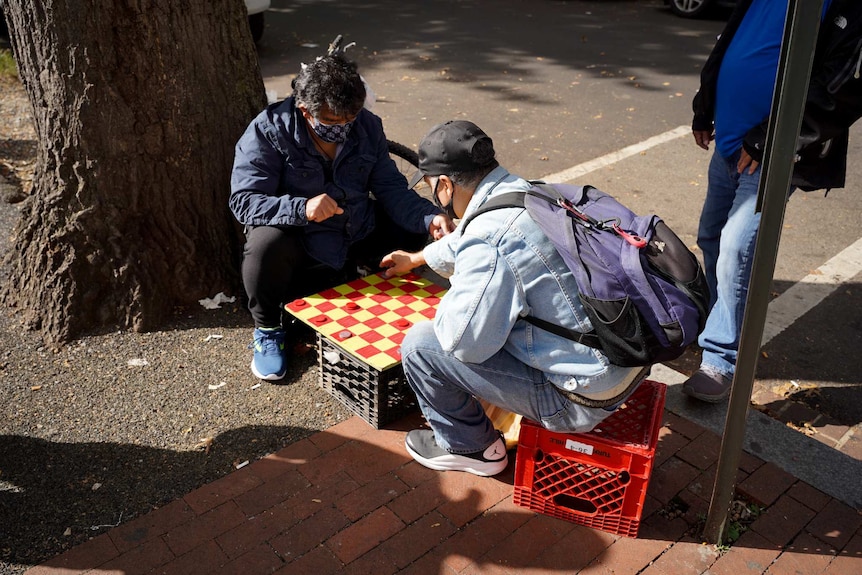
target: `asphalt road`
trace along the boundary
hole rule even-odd
[[[356,44],[349,52],[378,97],[373,111],[382,117],[389,138],[414,148],[428,128],[447,119],[464,118],[476,122],[493,138],[502,164],[523,177],[539,178],[599,162],[599,168],[579,170],[573,181],[595,185],[617,196],[637,210],[658,212],[692,247],[706,184],[706,169],[710,155],[695,146],[686,128],[691,122],[691,100],[697,89],[699,71],[723,25],[723,19],[689,20],[673,16],[659,0],[442,0],[434,2],[387,0],[339,2],[274,0],[259,49],[261,71],[271,97],[283,98],[290,93],[290,81],[300,65],[323,53],[337,33]],[[790,384],[828,388],[821,408],[847,425],[862,423],[862,360],[856,351],[862,343],[858,305],[862,296],[858,276],[851,266],[848,277],[811,310],[765,344],[763,357],[758,361],[758,386],[780,390]],[[860,237],[857,221],[862,202],[862,129],[857,125],[852,134],[847,187],[829,192],[796,193],[788,204],[772,289],[775,298],[805,278],[806,283],[824,273],[823,265],[848,250]],[[630,157],[618,157],[621,149],[644,145]],[[655,136],[665,136],[659,145],[648,144]]]
[[[642,1],[477,0],[425,2],[300,2],[274,0],[263,41],[259,46],[261,66],[267,86],[281,97],[289,93],[289,82],[301,63],[322,53],[338,32],[357,45],[348,53],[360,63],[360,69],[380,99],[374,111],[382,117],[391,138],[414,147],[424,133],[437,122],[452,118],[468,118],[489,130],[511,171],[537,176],[555,172],[689,122],[690,99],[697,86],[697,74],[723,22],[679,20],[664,9],[660,0]]]

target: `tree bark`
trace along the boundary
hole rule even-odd
[[[40,331],[44,342],[58,346],[82,334],[117,329],[146,331],[157,328],[176,306],[195,305],[200,298],[238,289],[241,233],[227,206],[234,144],[252,117],[266,105],[265,92],[242,0],[2,0],[20,76],[30,100],[39,144],[32,196],[25,205],[8,261],[11,277],[0,293],[4,302],[19,311],[26,327]]]

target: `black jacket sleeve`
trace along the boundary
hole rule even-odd
[[[820,28],[797,149],[801,167],[805,170],[805,164],[819,161],[846,148],[849,127],[862,116],[862,80],[859,75],[862,64],[862,2],[850,0],[833,0]],[[762,161],[768,119],[754,128],[744,138],[744,148],[755,160]]]
[[[699,90],[695,95],[692,104],[693,112],[692,131],[712,131],[714,126],[716,95],[719,71],[725,53],[728,47],[753,0],[741,0],[736,5],[723,30],[719,36],[701,72],[701,78]]]

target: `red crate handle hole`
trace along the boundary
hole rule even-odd
[[[553,497],[554,504],[560,507],[565,507],[573,512],[585,515],[596,515],[598,509],[591,501],[565,494],[558,494]]]

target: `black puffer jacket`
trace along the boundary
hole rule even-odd
[[[833,0],[819,30],[806,105],[797,150],[799,158],[795,165],[793,184],[804,190],[826,189],[844,186],[849,127],[862,115],[862,28],[862,0]],[[713,130],[716,90],[721,61],[745,14],[754,0],[740,0],[701,71],[701,90],[694,96],[692,129],[696,131]],[[767,118],[746,134],[743,146],[754,159],[762,161],[768,122]]]

